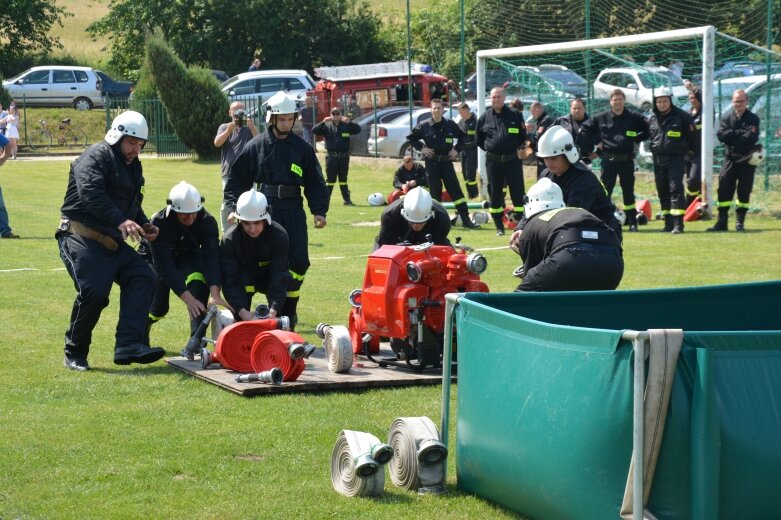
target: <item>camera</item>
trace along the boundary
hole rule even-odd
[[[247,120],[247,116],[245,110],[241,109],[237,109],[233,114],[233,119],[235,126],[240,128],[246,126]]]

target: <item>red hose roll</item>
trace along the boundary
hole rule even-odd
[[[289,352],[289,346],[294,343],[305,344],[306,342],[301,336],[294,332],[277,330],[273,330],[259,333],[253,343],[250,357],[251,361],[252,371],[259,373],[276,367],[282,370],[284,377],[284,382],[291,382],[296,380],[303,371],[306,364],[304,359],[291,359]]]
[[[217,340],[215,351],[220,364],[225,368],[239,372],[246,373],[254,372],[250,358],[253,344],[257,335],[265,331],[276,329],[279,323],[278,319],[264,319],[239,322],[232,324],[221,331]]]

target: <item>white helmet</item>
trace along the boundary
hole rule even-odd
[[[368,202],[370,206],[380,206],[385,205],[386,201],[384,195],[379,192],[369,194],[368,198]]]
[[[526,197],[527,201],[524,208],[526,218],[530,218],[534,215],[545,210],[561,208],[565,207],[561,188],[548,178],[542,178],[533,185],[527,193]]]
[[[166,217],[172,210],[178,213],[195,213],[201,210],[203,206],[204,199],[195,187],[182,180],[170,190],[167,202],[168,206],[166,210]]]
[[[269,99],[266,105],[266,122],[271,124],[271,117],[274,115],[295,114],[297,119],[298,108],[295,100],[289,96],[283,91],[279,91]]]
[[[135,111],[128,110],[115,117],[104,139],[108,144],[113,145],[120,141],[122,137],[129,136],[141,139],[148,140],[148,127],[147,122],[143,115]]]
[[[661,97],[669,97],[672,102],[673,94],[673,93],[669,86],[662,86],[654,90],[654,99]]]
[[[410,223],[424,223],[434,215],[432,198],[429,192],[421,187],[415,187],[407,193],[403,200],[403,206],[401,212],[402,216]]]
[[[237,218],[242,221],[253,222],[264,220],[271,224],[271,218],[268,209],[267,199],[265,195],[253,188],[249,191],[243,193],[238,199],[235,213]]]
[[[753,151],[748,160],[749,165],[757,166],[763,161],[764,157],[764,153],[761,147],[757,150]]]
[[[561,155],[565,155],[570,163],[576,163],[579,159],[579,154],[574,145],[574,142],[571,133],[559,125],[551,127],[544,132],[538,143],[536,155],[541,158],[548,157],[553,157]]]

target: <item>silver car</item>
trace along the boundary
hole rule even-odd
[[[375,155],[390,157],[403,157],[411,145],[406,139],[410,132],[410,116],[408,112],[387,123],[371,125],[367,144],[369,155]],[[430,108],[418,108],[413,110],[412,116],[413,126],[418,124],[432,117]],[[423,155],[418,151],[414,151],[413,155],[416,160],[421,160]],[[444,118],[448,120],[451,116],[451,110],[444,110]],[[453,117],[457,115],[457,111],[452,113]]]
[[[3,85],[17,103],[33,106],[68,107],[85,110],[104,105],[101,89],[101,80],[92,68],[75,66],[37,66],[29,69],[7,80],[3,81]]]

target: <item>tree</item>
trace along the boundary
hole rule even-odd
[[[58,39],[50,37],[49,32],[52,26],[56,23],[62,26],[62,18],[72,15],[56,5],[56,0],[4,0],[0,9],[0,48],[0,71],[6,71],[6,66],[27,55],[40,55],[45,54],[56,48],[63,48]]]
[[[232,74],[245,71],[253,58],[260,53],[264,68],[302,68],[310,70],[322,64],[343,64],[379,61],[385,58],[380,31],[381,23],[365,2],[359,4],[354,0],[249,0],[231,3],[196,0],[113,0],[111,13],[90,25],[87,30],[94,36],[107,37],[110,43],[110,66],[125,73],[140,68],[141,53],[147,33],[158,28],[171,47],[186,64],[224,70]]]
[[[195,67],[187,68],[158,32],[147,37],[146,48],[146,64],[176,134],[187,146],[193,149],[200,159],[216,158],[218,154],[213,144],[214,131],[222,121],[223,115],[228,111],[228,100],[220,90],[219,85],[210,71]]]

